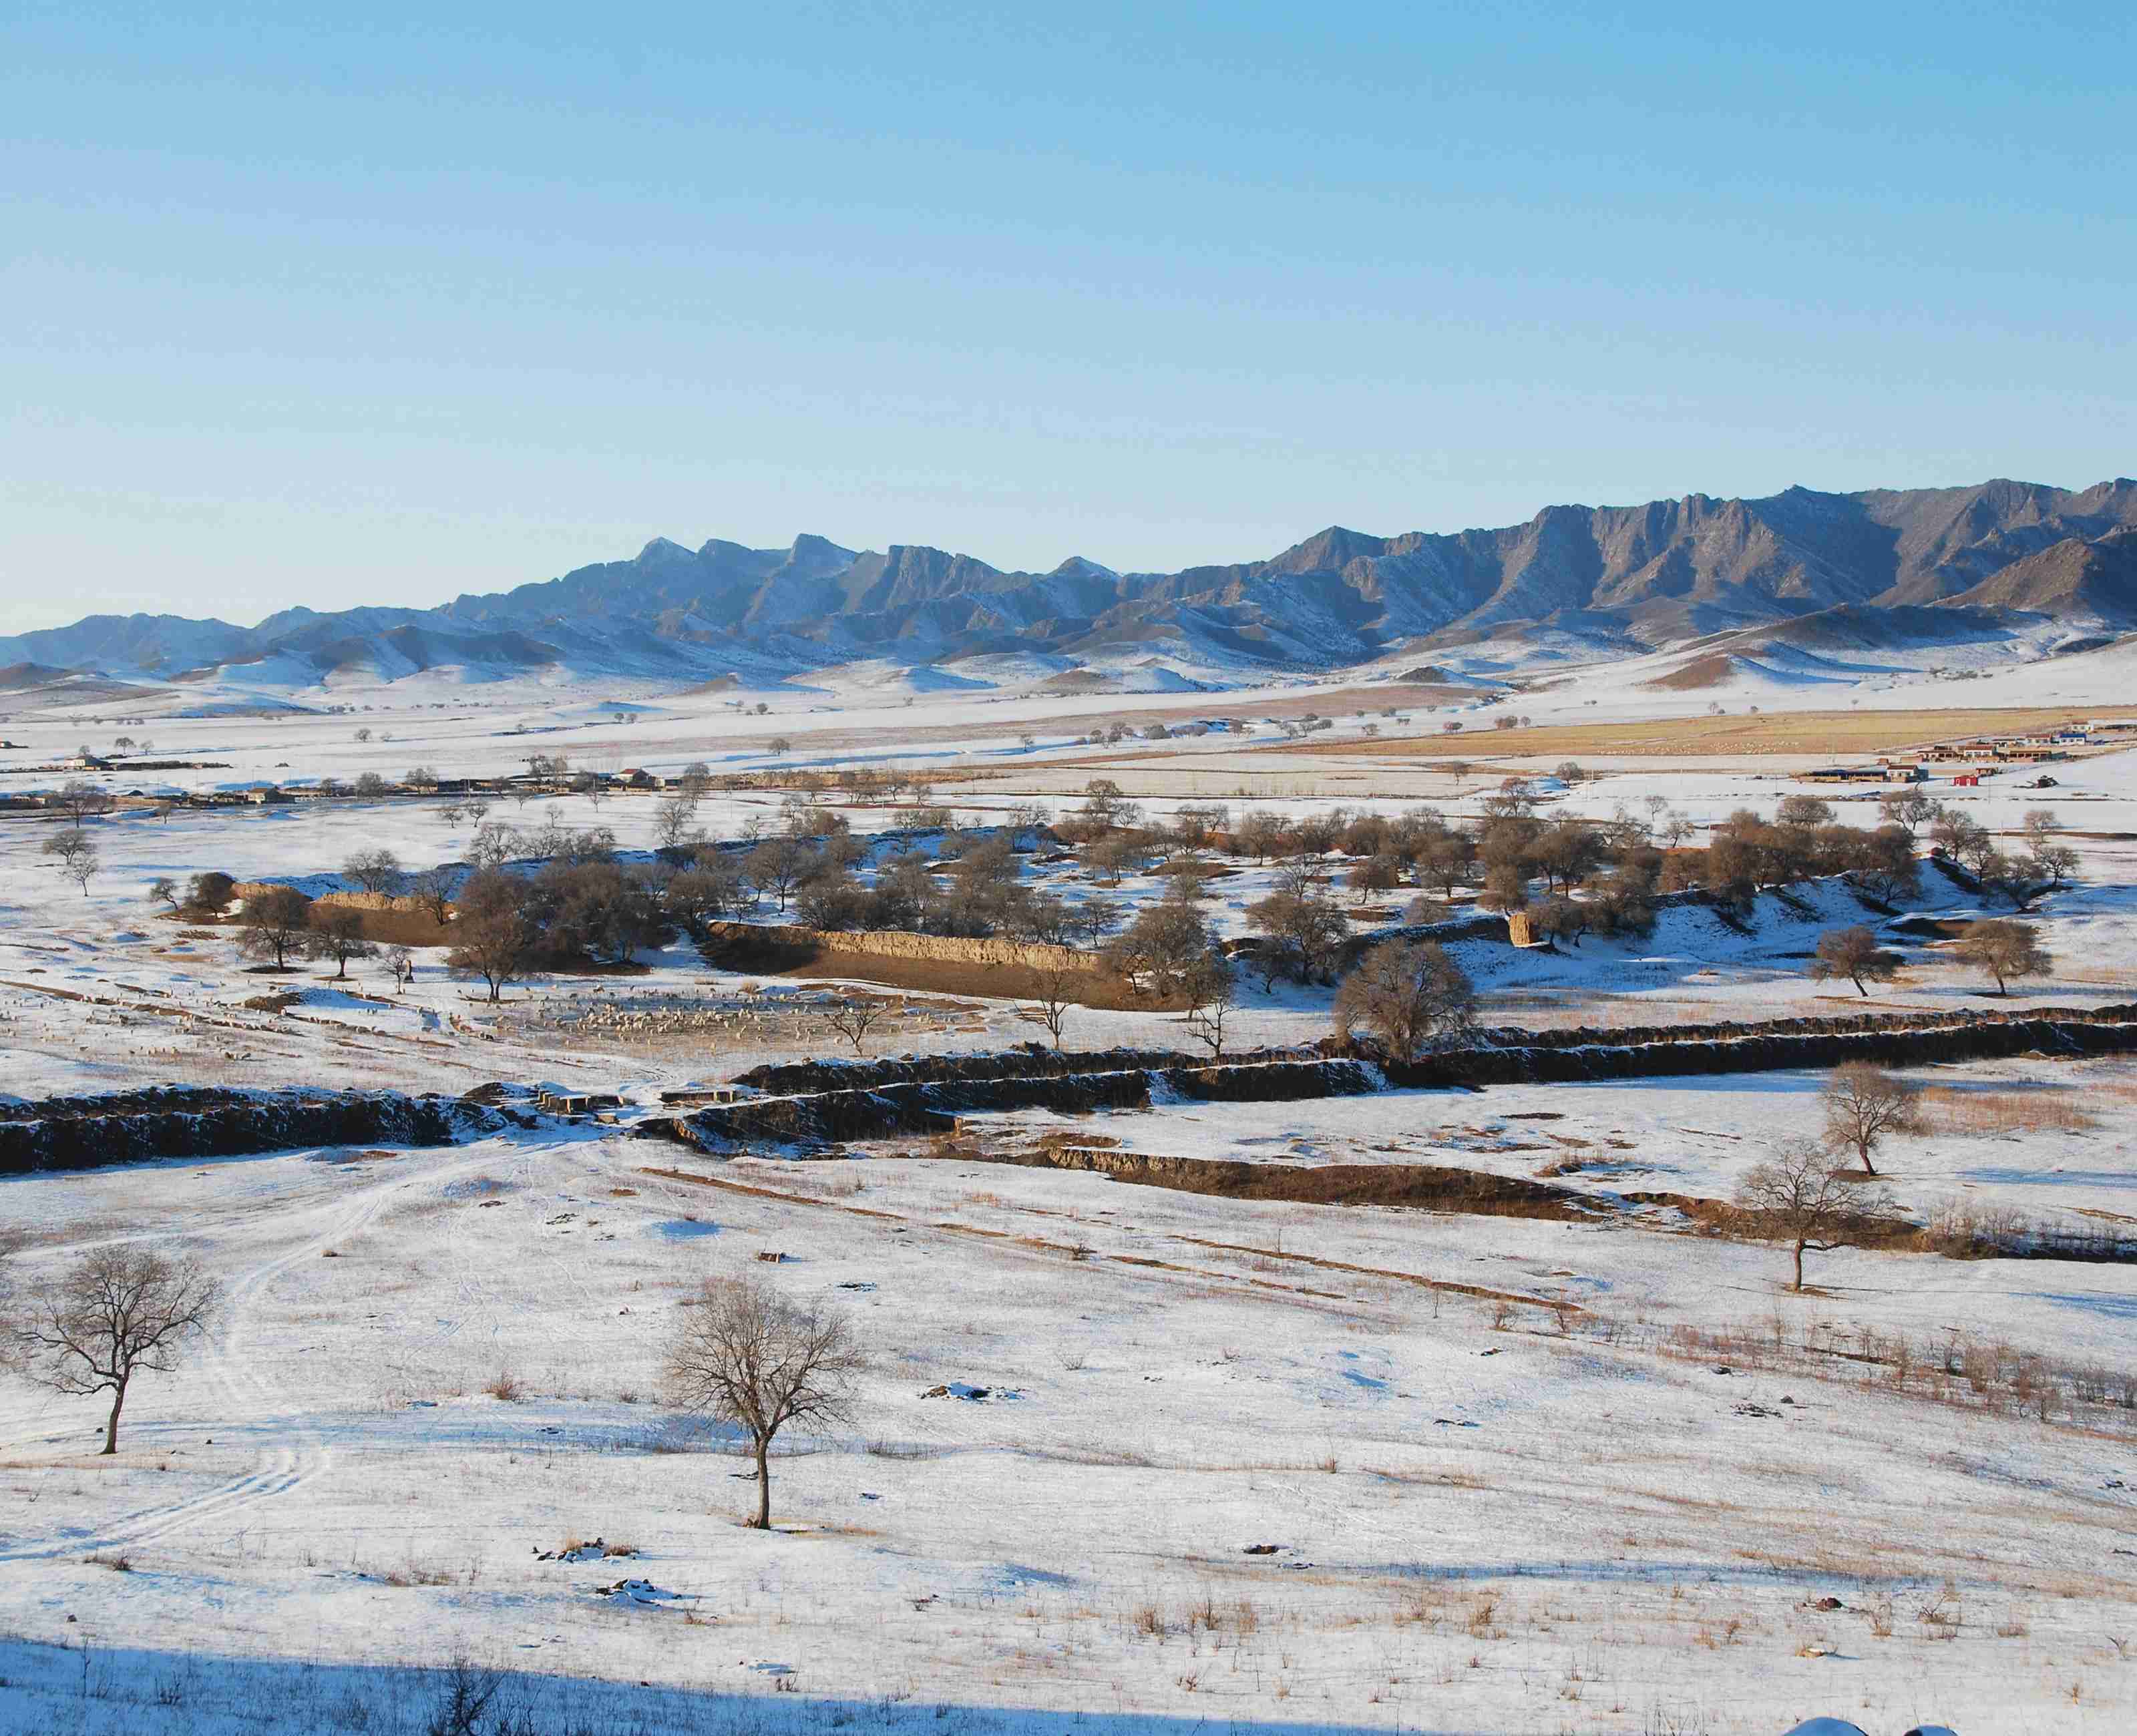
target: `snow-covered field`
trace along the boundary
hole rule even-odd
[[[1056,1127],[1151,1154],[1314,1163],[1424,1162],[1525,1177],[1572,1154],[1597,1216],[1569,1222],[1234,1200],[991,1163],[910,1140],[871,1141],[831,1160],[761,1151],[721,1162],[590,1123],[552,1123],[445,1150],[314,1151],[0,1179],[13,1281],[31,1294],[87,1247],[173,1241],[221,1276],[228,1301],[187,1369],[136,1388],[116,1458],[95,1456],[100,1408],[7,1376],[0,1388],[0,1731],[424,1729],[444,1685],[406,1666],[493,1666],[542,1729],[1002,1730],[1259,1729],[1774,1734],[1821,1711],[1884,1732],[2123,1732],[2137,1714],[2137,1413],[1935,1399],[1878,1378],[1866,1345],[2003,1346],[2005,1358],[2127,1374],[2137,1325],[2137,1265],[1847,1252],[1812,1256],[1813,1295],[1789,1295],[1785,1256],[1612,1203],[1636,1191],[1723,1197],[1769,1140],[1815,1128],[1814,1076],[1780,1074],[1000,1119],[1002,1139]],[[493,1079],[620,1092],[626,1099],[827,1046],[803,986],[717,975],[679,946],[636,975],[540,982],[499,1022],[427,951],[404,995],[367,964],[347,984],[252,975],[231,936],[157,915],[146,883],[208,868],[316,885],[357,849],[387,844],[411,866],[456,858],[469,840],[425,803],[338,803],[106,819],[86,897],[38,853],[51,821],[0,816],[0,1090],[22,1098],[154,1082],[372,1085],[457,1092]],[[618,766],[762,767],[776,732],[827,761],[1068,759],[1068,732],[1022,748],[1019,721],[1110,716],[1121,699],[1016,698],[954,687],[783,698],[762,718],[713,696],[378,693],[372,715],[151,718],[158,754],[226,761],[174,783],[510,770],[529,751]],[[1492,1022],[1612,1024],[1852,1011],[1865,1003],[1803,970],[1818,931],[1864,916],[1838,888],[1816,887],[1809,918],[1765,900],[1748,937],[1694,910],[1667,911],[1653,938],[1546,954],[1465,945]],[[755,1493],[732,1442],[660,1402],[660,1354],[679,1300],[708,1275],[749,1272],[849,1315],[872,1359],[851,1429],[781,1442],[773,1534],[741,1524]],[[2137,1221],[2137,1165],[2125,1134],[2137,1063],[2026,1058],[1921,1070],[1940,1092],[2053,1101],[2064,1112],[2012,1131],[1945,1117],[1885,1154],[1894,1192],[1920,1218],[1961,1202],[2100,1225]],[[2137,752],[2072,762],[2054,792],[1960,791],[1994,827],[2046,804],[2081,837],[2079,882],[2041,907],[2055,974],[2013,989],[2014,1005],[2126,1001],[2137,979]],[[1598,815],[1658,790],[1701,822],[1789,793],[1766,765],[1620,771],[1560,798]],[[680,1043],[574,1042],[525,1015],[663,995],[748,1005],[754,1022]],[[2077,703],[2076,657],[1957,684],[1915,678],[1862,690],[1863,703]],[[892,1048],[991,1048],[1033,1035],[1010,1005],[920,996]],[[1873,1008],[1991,1006],[1940,947],[1916,942]],[[1326,1031],[1326,990],[1248,991],[1232,1043],[1295,1041]],[[1069,1044],[1185,1044],[1171,1014],[1073,1013]],[[10,719],[3,766],[39,763],[91,732],[84,718]],[[650,801],[562,808],[650,846]],[[957,792],[982,823],[1049,781],[1008,777]],[[1210,907],[1228,933],[1268,878],[1245,868]],[[732,836],[771,796],[708,800],[699,823]],[[1403,805],[1371,786],[1331,782],[1297,803]],[[543,1562],[567,1540],[599,1539],[631,1555]],[[1925,875],[1925,912],[1969,913],[1949,882]],[[1150,693],[1134,703],[1193,716],[1209,695]],[[304,999],[283,1014],[244,1004],[295,980]]]

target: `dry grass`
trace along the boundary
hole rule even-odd
[[[504,1402],[516,1402],[523,1396],[524,1387],[518,1374],[509,1364],[499,1368],[490,1378],[483,1388],[488,1395]]]
[[[1952,1258],[2015,1258],[2046,1257],[2105,1263],[2137,1262],[2137,1233],[2132,1233],[2128,1219],[2096,1213],[2083,1213],[2086,1221],[2037,1218],[2016,1207],[1989,1204],[1969,1199],[1950,1202],[1940,1209],[1916,1238],[1920,1245]]]
[[[1936,1131],[1952,1135],[1993,1135],[2088,1131],[2100,1125],[2076,1091],[2057,1087],[1969,1088],[1965,1087],[1932,1086],[1922,1092],[1922,1105]]]
[[[402,1565],[377,1572],[372,1575],[386,1585],[397,1588],[416,1587],[441,1587],[452,1584],[462,1576],[441,1563],[433,1561],[418,1561],[412,1559]],[[475,1577],[474,1569],[465,1570],[465,1578],[470,1583]]]
[[[1518,756],[1731,756],[1747,755],[1852,756],[1918,748],[1963,736],[2035,732],[2085,714],[2074,709],[1994,708],[1876,712],[1865,710],[1747,713],[1738,708],[1730,715],[1544,726],[1532,728],[1427,735],[1395,740],[1317,740],[1266,748],[1272,754],[1471,760]]]
[[[1683,1324],[1662,1330],[1613,1324],[1607,1335],[1612,1343],[1648,1349],[1684,1360],[1873,1388],[2006,1417],[2064,1424],[2126,1437],[2137,1437],[2137,1369],[2066,1360],[2019,1349],[2000,1340],[1971,1337],[1954,1330],[1917,1339],[1866,1327],[1845,1335],[1806,1324],[1799,1330],[1778,1313],[1767,1321],[1708,1330]],[[1599,1333],[1601,1325],[1591,1315],[1589,1326]]]

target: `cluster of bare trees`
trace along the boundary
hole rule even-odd
[[[1000,934],[1023,940],[1068,945],[1080,934],[1093,939],[1114,920],[1110,904],[1078,909],[1055,895],[1024,883],[1025,854],[1017,844],[1044,824],[1036,810],[1018,816],[1007,829],[986,832],[946,830],[932,853],[916,848],[898,850],[879,863],[869,883],[856,871],[869,853],[844,816],[802,797],[784,803],[776,829],[732,849],[698,840],[663,853],[679,866],[669,892],[696,921],[737,915],[771,901],[778,911],[820,929],[884,929],[976,937]]]
[[[2078,853],[2061,837],[2062,824],[2052,809],[2038,808],[2026,812],[2014,849],[1959,807],[1940,802],[1916,786],[1888,792],[1879,801],[1884,823],[1904,828],[1911,840],[1926,834],[1933,855],[1961,864],[1990,888],[2003,892],[2023,907],[2043,889],[2061,884],[2076,873]]]
[[[587,961],[623,965],[643,948],[664,944],[676,931],[658,869],[621,864],[608,856],[557,858],[533,876],[485,868],[473,873],[460,888],[448,968],[486,984],[490,1000],[500,999],[504,988],[537,971]]]
[[[1959,934],[1954,954],[1960,962],[1994,979],[1998,995],[2008,994],[2009,982],[2047,975],[2053,969],[2053,959],[2030,924],[2008,918],[1984,918],[1968,923]],[[1891,981],[1902,962],[1898,954],[1882,947],[1871,927],[1858,925],[1828,931],[1819,938],[1808,969],[1817,980],[1847,979],[1867,997],[1867,983]]]
[[[725,773],[707,778],[708,788],[713,790],[784,790],[824,795],[835,793],[844,799],[867,804],[904,799],[922,801],[932,780],[925,772],[862,766],[828,769],[802,767]]]
[[[868,1361],[846,1316],[788,1299],[761,1277],[710,1279],[682,1310],[664,1345],[666,1391],[671,1403],[735,1428],[749,1447],[757,1485],[754,1526],[768,1529],[772,1521],[771,1452],[781,1432],[794,1426],[825,1427],[848,1422]],[[64,1395],[108,1398],[100,1454],[115,1456],[127,1397],[142,1375],[176,1372],[212,1321],[223,1295],[220,1283],[194,1262],[148,1244],[122,1244],[92,1249],[26,1301],[7,1295],[5,1351],[28,1377]]]
[[[1885,905],[1916,895],[1920,887],[1914,837],[1903,824],[1888,822],[1870,829],[1836,823],[1831,805],[1817,796],[1798,795],[1784,798],[1771,821],[1749,810],[1739,810],[1715,829],[1705,852],[1672,858],[1663,876],[1663,886],[1698,885],[1727,907],[1746,912],[1760,892],[1779,890],[1818,876],[1844,875],[1866,896]]]
[[[350,960],[376,956],[378,949],[365,937],[362,912],[343,906],[318,906],[294,887],[277,885],[249,893],[239,909],[240,946],[248,956],[260,959],[278,970],[288,969],[291,958],[332,959],[337,964],[336,979],[344,977]]]
[[[1876,1154],[1892,1136],[1925,1131],[1918,1087],[1912,1082],[1872,1063],[1848,1062],[1833,1070],[1820,1092],[1823,1126],[1818,1136],[1780,1141],[1740,1179],[1735,1195],[1747,1231],[1789,1247],[1793,1257],[1792,1290],[1804,1290],[1805,1256],[1887,1237],[1905,1225],[1896,1201],[1888,1189],[1877,1184]]]
[[[86,898],[90,883],[100,867],[100,853],[91,834],[77,824],[48,839],[42,847],[42,854],[51,859],[54,868],[65,878],[78,883]]]
[[[68,817],[68,827],[45,842],[41,850],[57,874],[78,884],[86,898],[90,883],[100,868],[100,854],[88,824],[110,811],[114,800],[104,788],[86,780],[70,780],[50,804]]]

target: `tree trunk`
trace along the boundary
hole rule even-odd
[[[1852,979],[1858,990],[1858,994],[1867,999],[1867,990],[1860,977]]]
[[[1794,1246],[1794,1276],[1792,1289],[1800,1294],[1804,1286],[1804,1244],[1799,1241]]]
[[[118,1430],[125,1394],[125,1383],[122,1381],[114,1388],[114,1396],[107,1422],[105,1443],[100,1456],[115,1456]]]
[[[1869,1146],[1866,1144],[1860,1146],[1858,1153],[1863,1171],[1867,1175],[1876,1176],[1878,1173],[1875,1169],[1872,1162]]]
[[[771,1491],[768,1466],[768,1438],[760,1438],[756,1444],[756,1462],[758,1486],[757,1514],[753,1525],[757,1529],[767,1531],[770,1528]]]

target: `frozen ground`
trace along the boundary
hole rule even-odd
[[[1772,1709],[1844,1710],[1879,1729],[1942,1713],[1969,1729],[2111,1730],[2132,1704],[2124,1660],[2137,1586],[2110,1547],[2137,1517],[2137,1440],[1888,1395],[1841,1373],[1717,1371],[1655,1348],[1662,1328],[1739,1325],[1846,1348],[1862,1330],[1989,1330],[2065,1354],[2115,1355],[2137,1303],[2128,1268],[1833,1256],[1813,1299],[1784,1296],[1774,1252],[1660,1232],[1215,1201],[1065,1174],[888,1155],[805,1167],[742,1159],[717,1171],[784,1199],[661,1179],[674,1148],[629,1140],[544,1138],[377,1159],[313,1153],[8,1183],[8,1219],[32,1231],[26,1281],[81,1243],[171,1231],[231,1279],[232,1304],[192,1374],[141,1389],[117,1461],[95,1460],[92,1407],[12,1388],[3,1461],[12,1504],[0,1544],[0,1621],[33,1641],[380,1665],[466,1654],[512,1665],[752,1695],[776,1685],[835,1700],[1410,1729],[1638,1730],[1672,1708],[1718,1731],[1775,1729]],[[853,1436],[801,1443],[774,1466],[782,1531],[743,1530],[744,1461],[655,1402],[660,1335],[687,1286],[781,1251],[781,1286],[851,1311],[876,1357]],[[1710,1174],[1713,1135],[1766,1122],[1775,1090],[1704,1083],[1549,1097]],[[1262,1106],[1263,1135],[1209,1110],[1107,1119],[1107,1127],[1155,1145],[1326,1138],[1336,1105]],[[1434,1142],[1434,1123],[1515,1111],[1523,1093],[1377,1101],[1341,1135]],[[1496,1330],[1494,1296],[1573,1298],[1628,1332],[1623,1344],[1529,1306]],[[566,1539],[600,1537],[638,1553],[603,1563],[539,1562]],[[626,1576],[676,1597],[649,1605],[595,1594]],[[1706,1138],[1662,1135],[1696,1109]]]
[[[2126,1371],[2137,1322],[2137,1267],[1854,1253],[1813,1257],[1813,1296],[1784,1292],[1785,1257],[1611,1204],[1629,1191],[1726,1194],[1762,1141],[1814,1121],[1808,1075],[1156,1110],[1075,1121],[1140,1152],[1301,1161],[1456,1163],[1513,1176],[1580,1156],[1562,1184],[1596,1197],[1596,1219],[1569,1223],[1229,1201],[874,1143],[845,1160],[701,1160],[588,1126],[421,1152],[312,1152],[0,1180],[0,1228],[27,1238],[9,1266],[32,1291],[80,1249],[119,1239],[178,1239],[226,1277],[231,1301],[190,1372],[138,1388],[116,1461],[93,1456],[97,1408],[6,1377],[0,1399],[0,1730],[265,1732],[422,1728],[438,1687],[395,1672],[462,1656],[520,1673],[528,1704],[554,1712],[604,1681],[604,1711],[654,1729],[1167,1731],[1195,1726],[1762,1735],[1823,1711],[1891,1734],[1933,1718],[1966,1732],[2115,1733],[2137,1723],[2137,1441],[2123,1417],[1935,1402],[1864,1375],[1866,1332]],[[472,1005],[431,953],[397,1003],[369,966],[351,985],[251,975],[224,931],[187,931],[143,899],[155,874],[316,877],[380,842],[413,864],[450,858],[465,842],[421,805],[338,805],[99,824],[104,866],[85,897],[38,856],[44,822],[0,816],[0,1089],[24,1097],[144,1082],[368,1083],[456,1092],[493,1078],[646,1092],[823,1044],[792,984],[757,999],[677,949],[642,975],[540,984],[519,1014],[664,992],[755,1005],[757,1021],[699,1041],[591,1045]],[[775,1464],[780,1532],[745,1530],[744,1461],[658,1400],[659,1348],[678,1300],[704,1275],[748,1270],[852,1313],[874,1358],[853,1432],[795,1443]],[[1921,1216],[1960,1199],[2102,1223],[2137,1218],[2137,1176],[2124,1134],[2137,1067],[2025,1058],[1925,1071],[1947,1119],[1886,1154],[1896,1192]],[[229,759],[212,779],[507,768],[521,751],[616,739],[620,764],[708,757],[798,720],[742,718],[708,698],[642,697],[621,725],[515,703],[369,718],[401,739],[354,744],[354,717],[151,721],[159,751]],[[1802,975],[1818,929],[1861,914],[1825,890],[1813,921],[1767,907],[1748,941],[1682,912],[1648,941],[1546,955],[1470,949],[1494,1019],[1605,1024],[1854,1009],[1858,998]],[[2058,971],[2014,1003],[2130,998],[2137,754],[2084,761],[2047,800],[2084,833],[2081,882],[2042,907]],[[1748,767],[1613,776],[1564,799],[1599,814],[1657,788],[1702,819],[1789,789]],[[962,999],[917,1008],[893,1046],[937,1050],[1029,1038],[1010,1008]],[[1326,994],[1249,992],[1237,1043],[1321,1035]],[[1930,946],[1872,1005],[1991,1005]],[[925,709],[957,752],[1010,751],[968,693]],[[1179,1042],[1170,1017],[1081,1012],[1071,1043]],[[2081,1110],[2009,1131],[1955,1118],[1967,1092]],[[566,810],[650,843],[650,803]],[[903,705],[852,706],[839,726],[902,739]],[[633,1548],[602,1562],[538,1560],[572,1537]],[[1982,791],[1981,817],[2006,825],[2043,799]],[[295,980],[305,997],[289,1014],[243,1005]],[[1221,921],[1258,892],[1253,872],[1222,883]],[[757,810],[736,798],[701,816],[718,833]],[[1960,915],[1959,896],[1929,874],[1924,907]],[[11,721],[17,741],[87,732]],[[645,1174],[671,1167],[757,1193]]]

